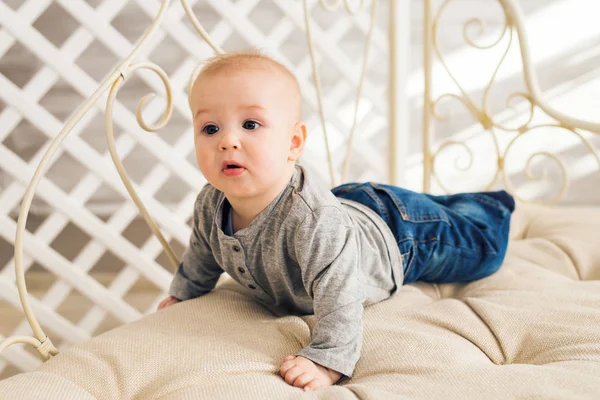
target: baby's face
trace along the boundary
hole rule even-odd
[[[280,72],[264,66],[251,66],[245,69],[229,67],[206,76],[201,75],[194,85],[191,95],[191,104],[194,120],[194,129],[195,147],[198,164],[206,179],[229,198],[233,197],[240,198],[259,196],[275,186],[281,186],[281,182],[285,179],[290,166],[290,150],[293,140],[293,133],[298,125],[298,114],[289,79]]]

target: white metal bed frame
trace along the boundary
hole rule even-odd
[[[492,137],[495,145],[497,165],[496,173],[486,188],[492,187],[501,175],[506,188],[518,198],[505,170],[505,159],[516,141],[525,134],[539,128],[551,126],[566,130],[577,136],[594,157],[600,167],[600,159],[593,145],[581,134],[580,129],[600,135],[600,125],[566,115],[553,108],[544,100],[531,61],[523,15],[516,0],[497,0],[505,13],[505,22],[500,36],[490,44],[485,45],[477,44],[469,34],[467,29],[476,27],[481,33],[484,21],[474,18],[465,23],[463,32],[466,43],[475,48],[486,49],[497,45],[508,34],[508,45],[484,92],[482,104],[478,105],[461,86],[448,67],[441,52],[438,39],[440,17],[451,0],[445,0],[434,14],[432,0],[424,0],[424,70],[423,145],[423,192],[430,192],[433,177],[442,188],[446,189],[435,169],[436,157],[449,146],[458,145],[466,149],[472,160],[473,153],[466,143],[452,140],[441,143],[434,151],[432,147],[433,121],[446,118],[435,109],[441,101],[449,98],[460,102]],[[18,291],[25,314],[35,336],[12,336],[0,343],[0,352],[15,343],[32,344],[44,361],[57,354],[57,350],[36,319],[29,303],[23,266],[23,236],[32,201],[37,187],[51,160],[63,141],[104,93],[109,90],[105,119],[108,148],[121,178],[133,200],[154,234],[158,237],[173,266],[177,268],[178,260],[133,188],[115,148],[112,114],[114,101],[119,90],[132,74],[141,69],[148,69],[156,73],[164,84],[167,100],[167,108],[157,124],[147,125],[142,116],[142,109],[153,94],[145,96],[139,103],[136,114],[138,124],[147,132],[156,132],[166,125],[173,109],[173,100],[168,76],[158,65],[147,62],[135,62],[136,58],[161,23],[171,0],[163,0],[159,11],[151,26],[135,48],[102,83],[98,89],[83,103],[52,142],[38,166],[24,197],[19,214],[15,242],[15,265]],[[512,43],[514,34],[518,36],[527,93],[513,93],[507,98],[507,103],[515,97],[521,97],[529,103],[529,117],[526,122],[515,128],[509,128],[493,120],[488,104],[489,93],[497,73]],[[396,94],[401,85],[397,73],[399,67],[394,53],[396,36],[394,32],[396,24],[390,23],[390,86],[397,90],[390,90],[389,170],[392,184],[398,181],[395,150],[398,146],[398,121],[395,111],[399,100]],[[319,73],[316,64],[307,0],[303,0],[305,29],[311,57],[314,83],[318,94],[319,115],[325,137],[331,182],[332,186],[336,184],[333,164],[327,136]],[[378,0],[372,0],[370,10],[370,26],[366,36],[362,68],[354,106],[354,119],[350,133],[343,165],[342,182],[347,177],[358,107],[364,79]],[[432,67],[434,54],[456,85],[460,94],[447,93],[432,98]],[[558,194],[546,203],[555,203],[563,197],[568,188],[568,172],[562,160],[555,155],[547,152],[538,152],[529,157],[525,166],[528,179],[538,179],[530,172],[531,160],[537,156],[551,157],[562,170],[564,179]],[[196,31],[216,53],[224,52],[211,39],[196,17],[187,1],[180,0],[182,6]],[[348,0],[319,0],[322,7],[329,11],[337,10],[342,4],[347,12],[354,16],[365,5],[363,0],[354,9]],[[557,122],[550,124],[531,124],[536,106]],[[497,130],[517,132],[503,152],[498,144]],[[389,14],[392,19],[401,12],[396,1],[390,0]],[[188,91],[198,72],[197,68],[190,80]]]

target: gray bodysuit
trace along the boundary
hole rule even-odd
[[[316,319],[310,344],[296,354],[350,377],[360,356],[362,341],[362,318],[363,306],[379,302],[391,296],[402,283],[403,277],[401,256],[393,234],[383,220],[374,212],[361,204],[336,198],[329,189],[310,177],[302,167],[296,166],[289,184],[247,227],[232,234],[229,219],[231,207],[223,193],[207,183],[196,199],[191,239],[170,288],[170,294],[182,301],[204,295],[213,289],[220,275],[225,272],[242,285],[248,287],[258,300],[275,304],[301,314],[314,314]]]

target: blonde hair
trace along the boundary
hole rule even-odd
[[[241,67],[246,65],[250,62],[257,61],[262,61],[277,68],[293,77],[293,74],[283,65],[257,49],[249,49],[239,51],[217,54],[205,60],[199,74],[208,74],[215,73],[224,68],[231,67]]]
[[[300,87],[296,78],[289,69],[279,62],[257,49],[247,49],[243,50],[217,54],[203,61],[201,65],[196,69],[190,80],[188,92],[188,102],[191,107],[191,95],[193,87],[200,76],[204,76],[214,74],[222,70],[229,68],[242,68],[253,62],[263,62],[281,72],[290,79],[297,90],[298,95],[301,97]]]

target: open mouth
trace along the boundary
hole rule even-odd
[[[223,162],[222,168],[223,170],[230,169],[236,169],[243,168],[241,165],[234,161],[230,160]]]
[[[227,175],[230,176],[235,176],[240,174],[245,171],[245,168],[237,163],[233,161],[227,161],[223,163],[222,171]]]

